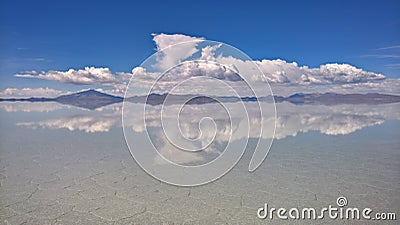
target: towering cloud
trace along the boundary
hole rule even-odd
[[[166,34],[160,33],[162,34],[153,34],[153,41],[155,42],[157,51],[163,50],[163,54],[158,55],[158,67],[162,69],[168,69],[180,63],[182,60],[187,58],[194,54],[198,49],[196,48],[198,43],[204,40],[204,38],[200,38],[188,36],[180,34]],[[180,44],[179,48],[168,48],[171,46],[175,45]]]

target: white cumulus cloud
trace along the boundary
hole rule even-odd
[[[0,92],[0,98],[14,98],[35,97],[56,97],[60,95],[60,94],[64,94],[66,93],[62,91],[49,88],[7,88]]]
[[[80,84],[112,84],[117,82],[117,77],[116,79],[115,75],[107,68],[85,67],[84,69],[74,70],[76,69],[70,69],[66,71],[60,71],[50,70],[46,72],[44,71],[40,72],[34,71],[28,71],[24,73],[16,74],[15,77],[30,78],[37,78],[41,79],[58,81],[63,83]]]

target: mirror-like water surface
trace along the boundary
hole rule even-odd
[[[92,111],[52,102],[31,103],[3,102],[0,106],[0,185],[0,217],[5,224],[99,224],[202,223],[206,224],[225,223],[244,224],[273,223],[282,224],[281,220],[263,221],[257,218],[257,209],[267,204],[276,207],[312,207],[319,208],[335,204],[338,196],[346,196],[349,206],[362,208],[369,207],[377,211],[400,213],[400,140],[398,136],[400,129],[400,104],[366,105],[296,105],[289,103],[277,103],[277,125],[274,142],[267,158],[255,172],[249,174],[248,169],[251,152],[247,151],[237,165],[227,174],[213,183],[197,187],[186,188],[169,185],[152,178],[136,164],[125,143],[121,122],[121,104],[112,104]],[[164,156],[181,163],[194,164],[217,157],[228,140],[224,127],[230,127],[240,133],[241,125],[241,116],[231,115],[233,122],[217,121],[216,139],[207,152],[196,155],[173,153],[165,140],[156,142],[166,151]],[[182,135],[194,139],[199,136],[198,115],[206,116],[209,110],[216,119],[225,112],[214,109],[215,104],[189,105],[180,121]],[[149,115],[155,114],[154,121],[150,115],[147,121],[152,127],[151,135],[159,139],[156,116],[161,106],[147,106]],[[136,133],[144,132],[139,116],[128,121],[128,126]],[[323,223],[342,224],[365,223],[365,221],[325,219]],[[265,132],[263,139],[272,138],[272,133]],[[194,142],[197,147],[204,147],[208,143]],[[289,221],[301,225],[310,221]],[[174,110],[175,105],[168,105],[166,110]],[[246,103],[251,117],[251,103]],[[215,135],[203,133],[204,137]],[[229,103],[233,109],[236,103]],[[269,121],[267,114],[263,121]],[[259,122],[255,116],[253,123]]]

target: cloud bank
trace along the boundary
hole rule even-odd
[[[206,46],[199,46],[205,39],[201,37],[196,37],[180,34],[162,34],[153,34],[153,40],[156,46],[156,50],[163,50],[163,52],[157,55],[157,61],[155,65],[159,71],[165,71],[191,57],[198,51],[202,55],[198,58],[207,62],[217,58],[227,66],[218,66],[196,62],[186,63],[178,68],[173,68],[170,74],[176,74],[163,78],[163,82],[171,85],[179,80],[195,76],[207,76],[230,82],[240,81],[242,79],[235,73],[251,73],[252,65],[256,64],[264,74],[265,78],[258,76],[253,76],[254,81],[257,81],[262,89],[269,82],[274,93],[281,95],[288,95],[297,92],[325,92],[332,91],[341,93],[358,92],[375,92],[398,93],[400,84],[399,79],[388,79],[382,74],[364,70],[355,66],[348,64],[330,63],[314,68],[299,65],[295,62],[290,62],[280,59],[267,59],[251,61],[236,58],[216,53],[222,45]],[[148,72],[145,68],[136,67],[130,72],[113,72],[108,68],[85,67],[84,69],[70,69],[66,71],[30,71],[14,75],[18,77],[50,80],[77,85],[100,85],[115,88],[108,93],[123,94],[128,80],[132,77],[132,81],[145,87],[151,85],[151,78],[157,77],[161,74],[154,72]],[[176,48],[168,48],[179,43],[185,43]],[[205,85],[200,83],[197,85]]]
[[[118,81],[117,80],[114,74],[112,74],[109,68],[104,68],[86,67],[83,69],[76,70],[74,69],[70,69],[66,71],[58,71],[52,70],[45,72],[46,71],[39,72],[35,71],[29,71],[15,75],[16,77],[27,78],[35,78],[49,80],[58,81],[64,83],[68,83],[80,85],[95,84],[112,84]]]
[[[66,94],[66,92],[49,88],[21,88],[23,89],[15,88],[7,88],[0,92],[0,98],[17,98],[22,97],[20,98],[27,97],[56,97],[60,95],[61,94]]]

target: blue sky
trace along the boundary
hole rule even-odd
[[[380,1],[258,1],[245,1],[241,3],[231,2],[202,1],[196,3],[159,1],[128,1],[124,2],[112,1],[1,1],[0,6],[0,90],[9,87],[37,87],[50,85],[54,88],[63,89],[65,84],[43,80],[16,78],[14,74],[28,70],[66,70],[70,68],[80,69],[86,66],[107,67],[114,71],[129,72],[154,52],[155,45],[152,40],[151,33],[181,33],[224,42],[240,49],[254,59],[274,59],[279,58],[312,67],[331,62],[348,63],[369,71],[382,73],[388,77],[400,78],[400,47],[386,48],[400,45],[400,1]]]

